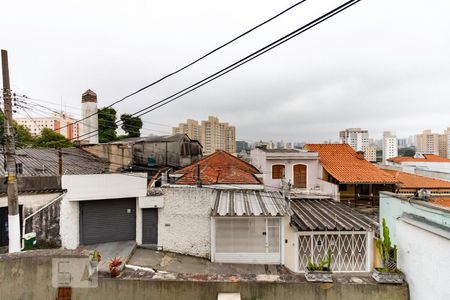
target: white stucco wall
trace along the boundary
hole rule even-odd
[[[147,190],[147,177],[145,173],[134,173],[130,174],[101,174],[79,175],[62,175],[62,187],[68,191],[61,202],[60,230],[62,247],[69,249],[76,249],[79,245],[79,201],[97,200],[102,201],[108,201],[108,199],[127,198],[136,198],[136,243],[142,244],[142,212],[139,206],[138,198],[146,196]]]
[[[206,188],[167,188],[163,189],[164,193],[164,207],[159,209],[158,214],[158,245],[163,247],[164,250],[197,256],[210,257],[211,237],[211,209],[214,202],[213,190]]]
[[[294,165],[302,164],[307,166],[307,190],[315,189],[313,188],[318,185],[318,179],[322,177],[318,153],[314,152],[275,153],[265,152],[260,149],[252,149],[251,154],[252,164],[260,170],[263,174],[263,181],[266,186],[266,189],[271,190],[277,190],[281,185],[281,179],[272,179],[272,165],[285,165],[285,179],[288,180],[293,184],[294,180],[293,173]]]
[[[143,244],[142,243],[142,233],[143,229],[142,218],[142,207],[140,207],[139,202],[139,198],[136,198],[136,243],[139,245]]]
[[[450,240],[446,238],[431,232],[407,223],[401,220],[397,220],[396,230],[398,251],[398,264],[405,276],[409,286],[410,298],[412,300],[431,299],[429,300],[450,299],[450,289],[448,285],[450,265]]]
[[[439,179],[443,180],[450,181],[450,172],[445,173],[447,172],[432,171],[419,168],[416,168],[415,170],[415,174],[428,177]]]
[[[394,194],[389,192],[380,192],[380,225],[383,218],[384,218],[390,231],[390,236],[393,243],[396,243],[398,237],[396,228],[397,224],[396,220],[404,213],[412,214],[426,218],[428,220],[447,227],[450,228],[450,208],[444,208],[418,200],[411,200],[409,201],[403,198],[401,199]],[[382,226],[380,226],[380,234],[382,234]]]
[[[63,198],[61,202],[60,211],[60,226],[61,244],[63,248],[72,249],[76,249],[79,245],[79,202],[68,201]]]
[[[416,168],[432,171],[442,172],[446,173],[450,173],[450,163],[444,162],[431,162],[411,161],[413,162],[408,162],[394,163],[395,166],[400,166],[402,169],[402,171],[407,172],[414,173]]]
[[[62,188],[68,190],[64,200],[71,201],[93,200],[102,199],[109,199],[126,198],[146,196],[147,192],[147,173],[128,173],[126,174],[101,174],[79,175],[62,175]]]
[[[284,244],[284,265],[293,272],[297,272],[298,260],[298,243],[297,232],[290,226],[289,222],[290,216],[286,216],[284,223],[284,237],[282,241]],[[284,242],[287,240],[287,243]]]

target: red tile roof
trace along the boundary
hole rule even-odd
[[[450,208],[450,197],[446,197],[448,198],[430,198],[430,202],[432,202],[432,203],[443,207]]]
[[[253,174],[260,174],[259,170],[253,166],[234,156],[225,151],[219,150],[207,156],[198,161],[175,172],[175,174],[183,174],[183,176],[176,181],[176,184],[195,185],[197,182],[197,166],[200,165],[200,177],[203,185],[218,184],[261,184],[260,180]]]
[[[410,173],[403,172],[395,170],[384,169],[384,171],[390,174],[400,181],[399,186],[402,188],[411,188],[418,189],[422,188],[431,189],[437,189],[441,188],[446,189],[450,189],[450,182],[446,181],[418,175]]]
[[[446,158],[433,154],[423,154],[424,158],[404,157],[395,157],[387,160],[395,163],[408,162],[445,162],[450,163],[450,159]]]
[[[324,169],[332,176],[341,183],[348,184],[367,183],[392,184],[399,182],[393,176],[385,172],[375,165],[367,161],[361,156],[348,144],[307,144],[304,148],[314,151],[319,152],[320,162]]]

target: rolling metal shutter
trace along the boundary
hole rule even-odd
[[[136,198],[126,198],[124,199],[103,200],[89,201],[80,201],[80,243],[85,245],[117,241],[136,240]]]
[[[158,209],[156,208],[147,208],[149,209],[144,209],[142,210],[143,226],[143,244],[152,245],[157,245],[158,241],[158,235],[157,237],[158,229]]]

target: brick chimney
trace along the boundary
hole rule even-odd
[[[81,123],[81,136],[80,140],[84,143],[93,144],[98,144],[98,119],[97,110],[98,112],[97,103],[97,94],[89,89],[82,94],[82,118],[84,119]]]

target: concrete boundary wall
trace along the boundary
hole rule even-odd
[[[72,299],[145,299],[171,300],[182,299],[217,299],[218,292],[240,292],[243,300],[248,299],[265,299],[328,300],[342,299],[351,300],[367,300],[371,299],[386,300],[408,300],[408,289],[406,285],[396,285],[368,283],[351,283],[348,277],[346,282],[338,281],[333,284],[325,284],[301,282],[280,282],[246,281],[233,282],[227,281],[198,281],[194,278],[190,280],[162,280],[145,278],[138,271],[120,279],[100,278],[98,288],[72,289]],[[58,290],[51,286],[51,279],[52,257],[86,257],[86,252],[63,250],[39,250],[16,254],[9,254],[0,256],[0,294],[2,299],[56,299]]]

